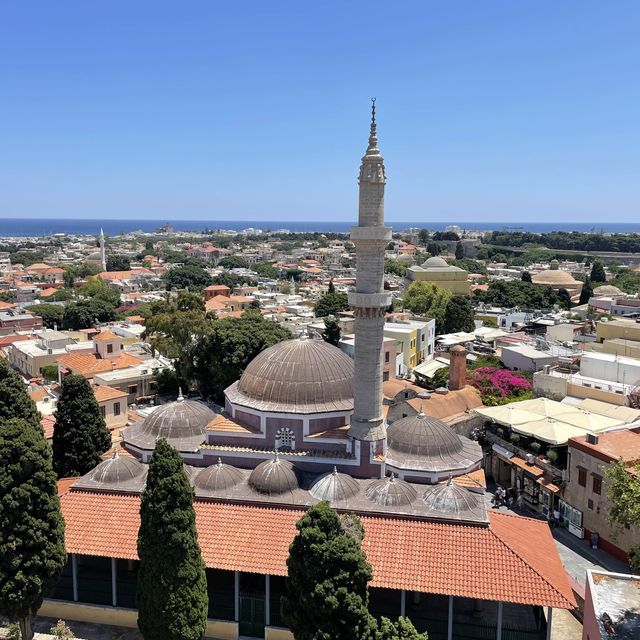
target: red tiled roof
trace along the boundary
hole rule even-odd
[[[489,527],[387,518],[361,517],[365,532],[363,548],[373,568],[372,586],[570,609],[577,606],[546,522],[491,512]],[[196,501],[195,507],[200,545],[206,567],[285,576],[289,545],[296,532],[295,525],[302,511],[253,505],[238,505]],[[66,523],[66,546],[68,552],[105,557],[136,559],[140,501],[138,496],[71,491],[61,497],[62,510]]]
[[[106,385],[101,385],[93,387],[94,395],[98,403],[110,400],[126,397],[128,396],[127,392],[122,391],[111,387]]]
[[[44,435],[47,440],[53,438],[56,420],[53,415],[46,415],[41,417],[41,424],[43,429]]]
[[[96,373],[122,369],[139,364],[143,361],[136,357],[126,353],[110,358],[97,358],[94,354],[78,353],[70,353],[57,358],[58,363],[74,372],[87,376],[91,376]]]
[[[121,339],[120,336],[113,333],[105,330],[106,331],[101,331],[94,336],[93,339],[94,342],[99,341],[111,341]]]

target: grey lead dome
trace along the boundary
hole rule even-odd
[[[288,491],[293,491],[299,488],[298,481],[294,467],[289,461],[281,460],[277,455],[274,459],[265,461],[259,464],[251,473],[249,479],[249,485],[255,490],[260,493],[268,495],[279,495]]]

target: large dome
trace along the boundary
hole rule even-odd
[[[244,477],[242,472],[238,469],[230,465],[222,463],[219,457],[217,464],[212,465],[200,471],[195,478],[194,483],[197,491],[199,489],[205,492],[215,492],[227,490],[241,483]]]
[[[158,438],[165,438],[176,448],[182,451],[195,449],[203,442],[206,425],[217,415],[204,402],[183,399],[181,395],[176,401],[165,404],[157,408],[148,416],[123,431],[123,438],[125,442],[146,450],[155,448],[155,443]]]
[[[359,485],[352,477],[347,474],[339,473],[334,465],[333,472],[329,472],[317,478],[309,489],[309,493],[315,498],[319,500],[326,500],[333,504],[342,501],[348,500],[358,494],[359,490]]]
[[[142,488],[146,479],[147,467],[134,458],[127,455],[121,456],[116,448],[113,456],[103,461],[76,483],[78,487],[91,489],[138,490]]]
[[[388,448],[407,453],[435,457],[450,455],[462,451],[462,444],[460,438],[452,429],[439,419],[426,415],[421,411],[415,416],[405,417],[394,422],[387,428]]]
[[[454,430],[439,419],[425,415],[421,410],[417,415],[403,418],[394,422],[387,429],[387,464],[393,468],[440,474],[445,471],[457,475],[477,467],[482,459],[482,451],[478,443],[456,434]]]
[[[238,382],[230,386],[225,392],[231,402],[265,411],[300,413],[318,413],[332,411],[347,411],[353,409],[353,361],[341,350],[322,340],[304,338],[280,342],[262,352],[250,362]]]
[[[449,268],[448,264],[442,257],[434,256],[427,259],[421,266],[425,269],[434,269]]]

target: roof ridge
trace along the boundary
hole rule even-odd
[[[554,585],[534,566],[526,559],[522,556],[491,527],[491,519],[495,514],[490,515],[488,528],[492,535],[516,557],[529,567],[533,571],[555,592],[567,603],[575,605]],[[508,515],[514,520],[521,517],[524,519],[538,523],[543,524],[542,521],[532,518],[508,514],[498,514],[501,515]]]

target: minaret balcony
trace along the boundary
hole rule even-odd
[[[350,231],[350,238],[352,242],[357,243],[358,241],[371,242],[379,242],[385,245],[392,239],[392,227],[376,226],[353,226]]]
[[[348,292],[348,301],[350,306],[362,308],[387,308],[391,303],[392,296],[388,293],[370,293]]]

